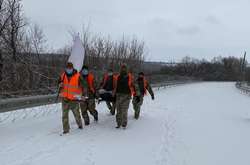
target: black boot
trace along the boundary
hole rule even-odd
[[[115,111],[110,111],[111,115],[114,116],[115,115]]]
[[[94,118],[95,122],[98,122],[98,115],[95,115]]]
[[[83,126],[80,126],[77,128],[82,129],[83,129]]]
[[[138,120],[140,115],[140,111],[135,111],[134,116],[135,119]]]
[[[68,131],[63,131],[63,134],[68,134],[70,132]]]
[[[97,123],[98,119],[98,113],[99,112],[95,111],[94,118],[94,119]]]

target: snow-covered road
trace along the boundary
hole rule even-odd
[[[186,85],[165,89],[156,92],[156,100],[152,102],[148,96],[143,106],[143,110],[141,118],[137,121],[133,119],[133,112],[130,108],[129,123],[127,130],[119,130],[115,129],[115,118],[109,115],[104,103],[97,107],[100,114],[100,119],[99,123],[93,123],[82,130],[77,130],[71,115],[71,122],[72,130],[70,134],[65,136],[59,136],[61,129],[61,113],[52,114],[46,117],[34,118],[21,120],[14,123],[8,123],[0,124],[0,165],[7,165],[104,165],[214,165],[249,165],[250,161],[249,151],[250,147],[250,97],[242,94],[234,87],[234,83],[199,83]],[[60,108],[59,104],[56,108]]]

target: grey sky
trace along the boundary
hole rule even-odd
[[[43,28],[51,46],[58,48],[71,41],[70,35],[68,34],[68,30],[73,29],[77,31],[81,31],[81,26],[90,22],[90,30],[94,33],[110,36],[114,39],[118,39],[122,36],[136,36],[146,42],[148,55],[147,60],[163,60],[167,61],[174,60],[178,60],[187,55],[199,58],[209,58],[220,55],[225,56],[242,56],[245,50],[250,52],[250,21],[247,20],[250,15],[250,0],[152,0],[71,0],[23,0],[23,4],[26,16],[33,22],[40,24]]]

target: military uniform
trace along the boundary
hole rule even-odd
[[[120,128],[121,126],[125,128],[126,128],[127,124],[128,111],[131,98],[131,97],[133,93],[133,79],[131,74],[129,73],[127,73],[127,69],[124,65],[123,67],[124,67],[121,72],[120,75],[117,76],[115,83],[115,89],[114,89],[116,96],[116,106],[117,112],[116,117],[117,127],[115,128]]]
[[[78,74],[76,70],[74,70],[72,75],[69,75],[64,72],[61,76],[59,80],[59,83],[62,84],[60,91],[60,97],[62,97],[62,117],[63,129],[63,133],[68,133],[70,129],[69,120],[69,113],[70,109],[72,111],[77,124],[80,129],[82,129],[82,123],[80,114],[79,109],[79,104],[77,101],[81,95],[82,93],[81,85],[79,79],[80,75]]]
[[[113,90],[114,86],[115,75],[113,74],[111,75],[105,74],[102,82],[100,86],[100,88],[106,90],[104,91],[109,93],[107,94],[110,95],[111,98],[113,96],[111,95]],[[114,101],[106,101],[106,104],[109,109],[111,114],[114,115],[115,115],[116,104],[115,99],[110,99]]]
[[[117,98],[116,101],[117,114],[116,117],[117,127],[119,128],[120,126],[125,127],[127,126],[127,119],[129,106],[131,98],[130,94],[117,93],[116,98]]]
[[[84,89],[88,89],[84,92],[85,97],[87,97],[86,101],[80,103],[82,117],[83,117],[85,124],[85,125],[89,125],[90,121],[88,113],[88,110],[92,116],[93,116],[95,121],[98,121],[98,113],[96,109],[95,101],[95,97],[94,80],[94,76],[90,73],[86,76],[82,76],[81,74],[80,80],[84,85]]]
[[[79,103],[77,102],[72,101],[65,99],[63,99],[62,102],[62,113],[63,113],[62,117],[63,129],[65,133],[69,132],[70,128],[69,123],[69,113],[70,109],[72,111],[77,124],[79,128],[82,128],[82,123],[80,114],[79,109]]]
[[[144,97],[146,95],[147,91],[149,92],[153,100],[154,98],[154,93],[150,85],[147,80],[146,80],[144,76],[143,78],[138,78],[135,82],[135,91],[132,103],[133,103],[133,108],[135,112],[134,116],[136,120],[137,119],[138,119],[140,115],[141,107],[143,103]]]

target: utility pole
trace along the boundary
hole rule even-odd
[[[246,51],[245,51],[242,63],[241,68],[241,81],[244,82],[245,80],[245,70],[246,56]]]

